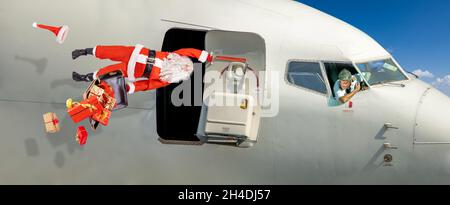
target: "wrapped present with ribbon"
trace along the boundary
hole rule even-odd
[[[85,119],[90,117],[96,113],[99,112],[103,111],[103,107],[99,102],[96,96],[92,96],[87,99],[82,101],[83,102],[73,102],[70,98],[66,101],[67,111],[70,116],[74,122],[75,123],[77,123]]]
[[[45,125],[46,132],[49,133],[55,133],[60,131],[59,121],[55,113],[49,112],[50,113],[45,113],[43,116],[44,121]]]
[[[112,110],[116,104],[116,100],[114,97],[114,92],[112,88],[106,82],[98,80],[96,80],[91,83],[87,89],[83,94],[83,99],[87,99],[92,96],[96,96],[98,100],[103,106],[104,107],[109,110]]]
[[[100,81],[100,83],[104,82],[104,85],[107,85],[108,91],[104,88],[106,93],[107,93],[116,100],[115,104],[112,110],[113,111],[117,110],[122,109],[128,106],[128,103],[126,87],[126,82],[124,77],[121,71],[115,71],[113,72],[109,72],[105,74],[98,77]],[[101,87],[103,86],[99,85],[97,86]]]
[[[98,86],[99,87],[104,90],[104,93],[110,95],[108,96],[114,97],[114,90],[112,88],[107,82],[103,81],[99,81]]]
[[[76,137],[76,141],[81,145],[85,145],[87,141],[88,136],[88,132],[86,130],[84,126],[79,126],[77,129]]]
[[[114,90],[104,81],[100,81],[98,85],[99,87],[105,91],[103,94],[102,98],[100,100],[106,109],[111,110],[113,109],[116,104],[116,100],[114,97]]]
[[[110,96],[106,94],[104,94],[104,108],[109,110],[112,111],[112,110],[115,106],[116,104],[116,100],[115,98]]]
[[[83,99],[85,100],[92,96],[96,96],[99,100],[102,97],[105,92],[104,89],[103,89],[96,85],[99,82],[93,81],[86,90],[83,94]]]
[[[101,124],[105,126],[107,126],[110,118],[111,116],[111,111],[107,109],[103,109],[103,110],[100,114],[100,112],[95,113],[92,117],[93,120],[97,121]]]

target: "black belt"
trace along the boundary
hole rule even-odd
[[[155,64],[156,52],[153,50],[149,50],[149,52],[145,68],[143,75],[143,77],[147,77],[150,78],[150,75],[152,71],[153,65]]]

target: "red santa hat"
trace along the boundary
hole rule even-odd
[[[67,36],[68,30],[69,32],[69,27],[66,25],[59,27],[52,26],[41,24],[39,24],[35,22],[31,25],[35,28],[39,28],[48,30],[54,33],[56,37],[56,41],[61,44],[64,42]]]

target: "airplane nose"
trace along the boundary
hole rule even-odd
[[[433,88],[429,88],[423,95],[420,101],[417,110],[416,118],[416,122],[414,138],[416,143],[422,143],[439,144],[441,143],[450,144],[450,98],[441,92]]]

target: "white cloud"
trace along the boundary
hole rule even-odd
[[[435,78],[437,79],[433,82],[430,84],[433,86],[437,89],[441,91],[449,96],[450,96],[450,75],[447,75],[447,76]]]
[[[431,84],[432,86],[441,91],[449,96],[450,96],[450,75],[443,76],[434,76],[434,74],[427,70],[418,69],[412,72],[413,73],[422,78],[426,78],[423,80]]]
[[[420,69],[413,71],[413,73],[420,77],[429,78],[434,78],[434,75],[430,72],[427,70],[423,70]]]
[[[450,75],[446,75],[448,76],[445,76],[441,78],[438,77],[432,84],[432,85],[436,87],[437,86],[450,86]]]

